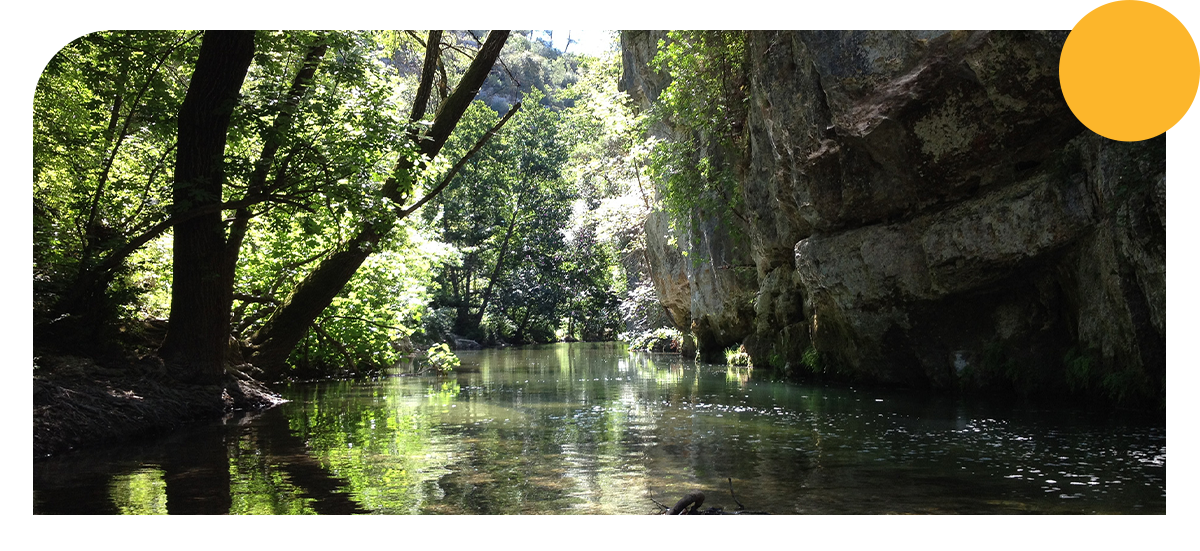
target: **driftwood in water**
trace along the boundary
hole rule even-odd
[[[703,504],[705,497],[703,493],[699,491],[692,491],[676,502],[665,514],[671,515],[692,514],[698,514],[699,507]]]
[[[756,515],[771,514],[766,512],[750,511],[744,511],[745,507],[736,497],[733,491],[732,480],[728,478],[730,493],[734,502],[739,506],[735,512],[725,512],[722,507],[711,507],[705,510],[699,509],[705,500],[704,494],[698,490],[691,491],[669,508],[651,498],[654,503],[664,510],[661,514],[672,515],[695,515],[699,514],[710,515],[732,515],[743,514]]]
[[[736,497],[733,490],[732,482],[731,478],[727,478],[729,485],[730,492],[731,496],[734,501],[738,506],[737,511],[741,511],[745,509],[745,507]]]

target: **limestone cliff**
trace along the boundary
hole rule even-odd
[[[647,221],[647,250],[657,290],[678,325],[693,332],[703,353],[743,342],[757,364],[789,371],[912,386],[1034,392],[1074,391],[1126,399],[1162,400],[1165,395],[1165,137],[1134,143],[1113,142],[1090,133],[1069,111],[1058,88],[1057,61],[1067,32],[752,32],[747,34],[745,150],[734,156],[745,205],[747,243],[730,240],[731,231],[697,213],[686,236],[672,236],[662,214]],[[624,87],[645,109],[666,89],[670,77],[646,69],[662,32],[623,32]],[[680,130],[660,126],[651,130],[665,140]]]
[[[757,286],[751,250],[738,241],[737,235],[746,235],[747,227],[736,233],[713,215],[697,210],[684,229],[672,228],[667,215],[659,211],[651,212],[646,223],[647,258],[651,268],[651,276],[662,303],[675,324],[694,338],[699,356],[712,362],[721,359],[724,348],[739,345],[753,328],[753,301]],[[621,86],[642,109],[648,109],[670,82],[669,75],[646,69],[655,55],[658,42],[667,38],[666,31],[622,31],[623,71]],[[649,129],[650,138],[673,140],[688,129],[670,127],[664,122],[659,122]],[[685,345],[684,350],[690,353],[693,347]],[[717,158],[714,163],[724,163],[725,159]]]

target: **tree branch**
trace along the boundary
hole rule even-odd
[[[479,150],[483,148],[492,137],[521,107],[521,102],[516,102],[498,123],[487,130],[473,147],[464,155],[455,164],[433,190],[427,193],[417,202],[400,212],[400,218],[408,216],[435,197],[450,183],[462,168]]]
[[[521,107],[521,103],[519,102],[512,106],[503,118],[483,135],[476,143],[452,168],[436,187],[411,206],[401,211],[399,218],[406,217],[436,196],[448,185],[469,159],[480,150],[492,137]]]
[[[129,128],[143,96],[149,88],[155,77],[172,52],[178,47],[191,41],[203,34],[203,32],[198,32],[173,45],[164,52],[155,65],[135,97],[115,143],[101,170],[97,187],[92,199],[86,227],[87,239],[83,256],[85,260],[94,246],[93,240],[96,221],[99,213],[99,205],[106,183],[117,153],[128,134]]]
[[[96,277],[102,277],[117,267],[132,253],[170,228],[180,223],[205,215],[223,211],[236,209],[267,201],[266,197],[254,199],[243,199],[238,201],[206,205],[184,213],[173,216],[157,224],[131,240],[124,246],[111,253],[90,272]]]
[[[421,79],[416,94],[410,115],[410,122],[415,122],[424,117],[427,107],[433,83],[434,74],[438,63],[442,30],[430,30],[426,49]],[[414,134],[415,128],[410,127],[410,134]],[[411,136],[414,140],[416,136]]]
[[[240,336],[250,327],[258,321],[274,312],[275,308],[271,306],[266,306],[258,309],[249,316],[241,319],[237,325],[234,333]],[[256,347],[252,345],[247,345],[243,344],[243,350],[252,350]]]
[[[241,293],[235,293],[231,296],[237,301],[266,304],[278,304],[277,300],[269,296],[263,297]]]
[[[731,496],[734,501],[738,506],[737,510],[744,510],[745,508],[743,504],[738,500],[734,494],[731,478],[726,478],[729,484]]]
[[[177,146],[177,142],[171,145],[159,158],[147,179],[146,185],[144,186],[138,208],[128,217],[122,221],[121,226],[126,226],[140,215],[147,201],[147,197],[151,186],[160,169],[165,165],[165,160],[167,156],[174,152]]]
[[[407,331],[407,328],[393,326],[387,325],[363,318],[354,316],[347,316],[329,315],[328,318],[334,318],[351,320],[360,321],[373,326],[386,329],[391,329],[401,331]]]
[[[356,363],[352,355],[345,345],[327,333],[318,323],[314,321],[311,326],[316,331],[320,337],[330,342],[345,359],[351,371],[357,371]]]
[[[426,42],[422,39],[420,37],[415,31],[409,30],[405,30],[404,33],[408,35],[414,39],[422,48],[426,48]]]
[[[520,81],[515,78],[507,66],[502,59],[498,57],[497,60],[500,64],[505,73],[509,76],[517,86],[519,90],[521,86]],[[475,36],[473,32],[468,30],[468,32],[476,41],[478,43],[480,42],[479,38]]]

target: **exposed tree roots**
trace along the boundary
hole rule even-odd
[[[87,358],[48,355],[34,358],[33,403],[33,456],[37,458],[91,445],[116,442],[136,437],[165,433],[189,422],[218,419],[223,415],[238,410],[266,409],[283,402],[282,398],[251,378],[232,371],[217,385],[189,385],[178,382],[164,369],[161,361],[153,355],[118,366],[102,366]]]

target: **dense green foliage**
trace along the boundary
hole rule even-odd
[[[652,205],[657,204],[655,189],[648,178],[645,165],[650,146],[644,138],[645,115],[635,114],[627,95],[617,89],[621,68],[615,56],[584,62],[578,85],[567,91],[575,105],[567,114],[576,135],[568,171],[578,190],[580,198],[576,205],[574,234],[591,244],[588,256],[594,264],[581,272],[592,278],[607,278],[616,299],[616,312],[606,311],[606,315],[618,317],[623,325],[621,339],[630,342],[668,324],[649,276],[645,247],[644,224]],[[591,304],[613,305],[613,294],[603,297],[594,294],[589,297]],[[590,288],[601,288],[599,281]]]
[[[619,66],[613,54],[601,60],[570,55],[558,59],[551,55],[545,64],[575,63],[578,73],[558,82],[574,83],[556,92],[553,83],[536,86],[522,98],[525,108],[509,124],[508,131],[491,142],[469,162],[423,218],[439,231],[438,239],[452,246],[456,256],[441,267],[428,333],[434,337],[454,333],[490,344],[544,342],[562,339],[614,340],[622,322],[631,322],[646,305],[633,305],[631,291],[640,290],[642,299],[651,285],[637,268],[644,246],[640,231],[648,202],[637,164],[645,154],[636,123],[624,95],[616,90]],[[480,106],[469,111],[462,124],[466,127],[486,128],[497,116]],[[533,55],[518,35],[514,49],[527,63]],[[464,139],[447,144],[451,150],[463,150],[471,145]],[[511,70],[513,53],[503,57]],[[555,92],[550,99],[539,90]]]
[[[440,288],[434,305],[454,309],[454,332],[483,340],[482,320],[488,315],[492,340],[499,338],[539,342],[551,341],[566,291],[560,271],[567,242],[559,230],[568,223],[572,193],[561,172],[567,158],[567,148],[560,144],[561,115],[539,104],[535,91],[504,133],[488,143],[458,174],[450,186],[423,214],[439,234],[438,238],[455,248],[458,256],[443,266],[438,275]],[[480,101],[469,110],[462,123],[465,128],[486,128],[494,124],[498,116]],[[446,146],[451,151],[465,150],[472,145],[466,140],[454,140]]]
[[[752,359],[746,351],[744,346],[740,346],[736,347],[731,347],[725,350],[724,353],[726,364],[730,366],[746,366],[751,367],[753,366]]]
[[[439,343],[426,350],[424,360],[425,364],[431,369],[440,374],[444,374],[449,373],[461,365],[461,362],[445,343]]]
[[[234,337],[250,335],[317,261],[346,242],[361,222],[387,216],[388,202],[378,191],[399,155],[411,155],[404,118],[418,75],[403,71],[402,55],[416,47],[415,34],[384,32],[257,32],[256,51],[225,146],[226,202],[253,200],[234,282]],[[89,326],[102,327],[121,321],[169,314],[170,228],[125,257],[121,249],[153,230],[173,212],[186,212],[188,204],[171,205],[171,172],[175,138],[174,115],[180,107],[201,32],[112,32],[88,35],[65,47],[48,66],[38,88],[34,108],[35,294],[39,311],[52,315],[88,272],[108,258],[117,258],[121,277],[106,288],[102,302],[86,296],[88,314],[99,310],[102,319],[87,319]],[[412,225],[395,232],[316,323],[304,345],[296,350],[296,361],[354,366],[355,362],[383,365],[395,360],[387,343],[411,333],[424,306],[431,248]],[[329,48],[302,98],[290,106],[287,93],[307,53],[318,43]],[[261,177],[254,171],[272,140],[279,150],[269,172]],[[447,163],[436,160],[414,185],[430,185]],[[290,130],[282,133],[274,124],[285,110],[291,118]],[[444,60],[456,60],[466,55],[448,47]]]
[[[638,350],[652,352],[679,352],[682,347],[684,335],[678,329],[665,327],[639,332],[629,338],[628,345],[631,350]]]
[[[147,32],[143,33],[98,33],[83,37],[62,49],[46,66],[35,93],[33,109],[33,168],[35,321],[68,292],[81,273],[97,263],[99,258],[165,218],[170,182],[170,158],[174,155],[175,113],[184,89],[179,83],[189,75],[188,60],[198,49],[197,32]],[[86,315],[100,319],[91,330],[129,312],[129,305],[142,289],[127,270],[119,270],[109,291],[91,301]],[[101,336],[94,331],[87,331],[87,337]]]
[[[402,136],[405,104],[396,102],[395,90],[414,87],[411,77],[394,71],[381,57],[388,35],[346,36],[317,77],[304,110],[300,112],[285,163],[295,174],[280,174],[293,182],[311,179],[311,187],[304,186],[278,198],[279,204],[259,216],[248,232],[237,271],[234,336],[245,339],[254,333],[280,302],[324,255],[336,250],[349,240],[360,221],[386,217],[387,202],[377,190],[400,154],[406,154]],[[419,237],[410,237],[410,226],[393,233],[393,239],[371,257],[312,327],[302,345],[292,355],[296,365],[338,365],[353,370],[360,365],[388,365],[396,360],[390,341],[406,336],[419,310],[420,295],[414,297],[412,290],[421,288],[425,275]]]
[[[621,331],[648,324],[655,306],[642,262],[641,224],[651,201],[641,179],[646,150],[624,95],[615,89],[620,63],[614,51],[599,59],[556,51],[533,33],[514,32],[480,93],[435,159],[418,159],[416,136],[426,128],[480,47],[484,31],[446,31],[442,36],[426,116],[409,124],[429,37],[425,32],[258,32],[254,36],[255,49],[224,144],[222,198],[233,270],[230,332],[247,356],[249,342],[320,264],[354,244],[365,228],[386,227],[386,235],[370,243],[372,253],[311,325],[288,359],[295,376],[361,373],[392,365],[456,333],[488,342],[532,343],[566,339],[614,340]],[[153,350],[156,336],[142,336],[142,320],[171,316],[172,228],[196,210],[172,196],[177,114],[187,91],[203,32],[96,32],[65,46],[46,68],[34,100],[34,246],[35,338],[40,345],[95,350],[97,343],[139,344]],[[469,154],[490,129],[494,133],[418,217],[394,218],[398,200],[412,201],[435,189],[455,162]],[[524,106],[496,132],[500,115],[519,100]],[[395,169],[406,158],[416,171]],[[386,192],[389,178],[396,180],[396,194]]]
[[[651,108],[647,122],[664,124],[672,130],[672,139],[654,141],[650,156],[650,172],[661,186],[662,206],[671,216],[676,227],[687,228],[692,216],[717,217],[737,232],[736,218],[743,218],[744,202],[734,169],[744,147],[744,130],[746,116],[745,33],[741,31],[670,31],[668,40],[662,41],[653,63],[656,68],[671,75],[671,82]]]

